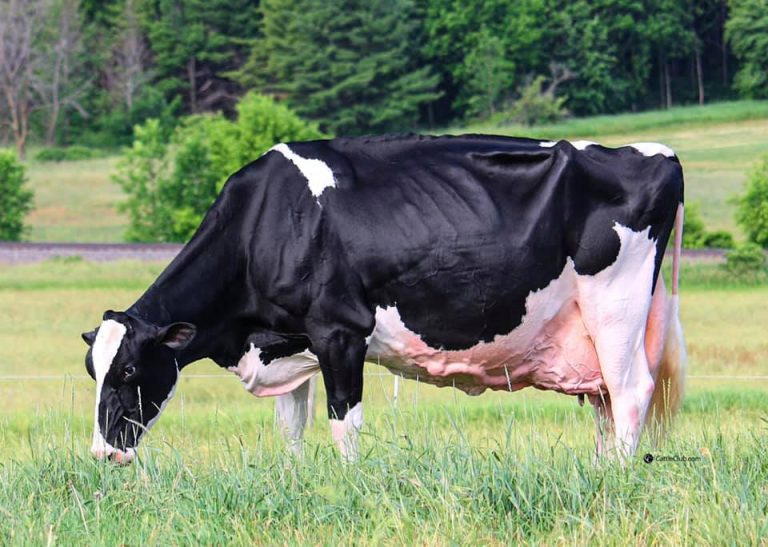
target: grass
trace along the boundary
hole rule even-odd
[[[731,286],[714,290],[703,283],[713,272],[683,270],[682,312],[690,356],[690,393],[667,441],[658,445],[644,438],[640,453],[653,452],[658,460],[649,466],[638,457],[624,467],[608,462],[592,465],[593,425],[590,409],[579,407],[573,397],[527,390],[515,394],[489,393],[477,398],[404,381],[396,406],[392,399],[392,378],[373,365],[368,368],[365,399],[366,423],[361,463],[342,466],[331,444],[328,424],[319,411],[302,459],[288,459],[273,420],[273,401],[254,399],[232,375],[205,361],[185,371],[177,396],[141,449],[139,463],[126,469],[92,461],[87,452],[93,420],[93,381],[83,377],[84,346],[78,334],[97,325],[103,309],[127,307],[159,272],[161,264],[56,262],[0,269],[0,375],[67,375],[68,380],[0,380],[0,398],[6,411],[0,417],[0,538],[1,544],[254,544],[506,544],[522,542],[551,544],[594,543],[692,544],[759,543],[768,540],[768,467],[764,456],[768,430],[767,381],[711,380],[709,374],[768,376],[768,346],[763,327],[768,321],[768,286]],[[692,462],[662,462],[659,456],[683,456]],[[203,378],[200,374],[221,374],[222,378]]]
[[[124,198],[123,192],[110,178],[117,162],[117,157],[64,162],[44,162],[30,161],[27,166],[29,182],[35,193],[34,208],[27,221],[31,229],[26,238],[32,241],[50,241],[109,242],[122,241],[127,222],[126,217],[117,211],[116,205]]]
[[[450,133],[479,132],[556,139],[562,138],[596,140],[610,146],[619,146],[631,142],[656,141],[667,144],[676,150],[685,168],[687,201],[700,203],[703,220],[709,230],[726,229],[739,236],[740,232],[733,219],[734,205],[728,200],[742,191],[747,173],[760,156],[768,153],[768,101],[738,101],[699,106],[676,107],[671,110],[573,119],[558,124],[531,128],[494,123],[478,124],[446,130]],[[121,190],[109,178],[116,165],[116,158],[55,163],[30,161],[28,165],[29,178],[36,195],[36,210],[29,216],[30,232],[27,238],[34,241],[74,241],[93,242],[120,241],[127,225],[127,218],[117,211],[115,206],[123,197]]]

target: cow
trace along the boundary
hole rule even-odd
[[[190,241],[143,295],[124,312],[106,311],[98,329],[82,334],[89,347],[85,366],[97,384],[92,454],[125,464],[133,459],[140,439],[156,421],[175,391],[180,372],[191,363],[207,357],[239,376],[246,388],[256,396],[280,396],[278,410],[292,445],[299,442],[304,426],[308,380],[319,372],[324,380],[332,437],[346,460],[356,459],[362,422],[363,368],[367,358],[398,375],[476,395],[488,389],[512,392],[529,386],[589,399],[595,410],[598,454],[618,454],[622,461],[635,453],[645,421],[675,412],[682,397],[685,355],[677,292],[683,208],[683,170],[672,149],[650,142],[612,148],[586,141],[568,142],[476,135],[438,137],[411,135],[349,138],[278,144],[230,177]],[[672,295],[667,294],[659,268],[674,228]]]

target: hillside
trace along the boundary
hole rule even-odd
[[[569,120],[561,124],[536,128],[479,125],[452,129],[448,133],[481,132],[550,138],[589,139],[611,146],[643,141],[663,142],[676,150],[686,171],[686,202],[701,204],[701,212],[708,229],[725,229],[741,235],[733,220],[734,207],[728,199],[741,191],[748,171],[758,157],[768,153],[768,102],[738,102],[696,107],[682,107],[667,111]],[[121,190],[109,178],[116,165],[116,158],[57,163],[29,162],[28,169],[30,183],[36,194],[35,202],[36,208],[29,218],[31,230],[27,238],[32,241],[62,241],[107,242],[120,241],[126,224],[126,218],[115,209],[122,196]]]

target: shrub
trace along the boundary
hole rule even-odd
[[[723,230],[716,230],[718,231],[708,232],[704,235],[703,242],[703,247],[719,249],[733,249],[735,245],[733,236],[730,232]]]
[[[736,220],[744,230],[749,240],[763,247],[768,247],[768,156],[765,156],[755,167],[748,178],[746,192],[737,199]]]
[[[32,207],[32,192],[25,188],[25,174],[23,166],[12,152],[0,150],[0,240],[19,241],[24,231],[23,219]]]
[[[699,203],[686,203],[685,210],[683,232],[683,247],[688,249],[709,248],[716,248],[729,249],[734,247],[734,240],[732,234],[724,230],[710,232],[706,230],[705,225],[701,217]]]
[[[567,115],[567,111],[564,107],[567,98],[555,96],[542,90],[546,77],[538,76],[529,84],[520,90],[520,98],[515,101],[509,111],[508,115],[511,121],[522,123],[528,126],[557,122]]]
[[[103,150],[99,150],[82,146],[71,146],[64,148],[47,148],[41,149],[35,156],[35,160],[43,162],[51,162],[74,161],[97,158],[108,156],[110,151]]]
[[[741,276],[746,275],[753,275],[763,272],[766,264],[766,256],[764,251],[759,245],[749,242],[740,245],[727,253],[725,266],[728,271]]]
[[[692,249],[705,247],[704,242],[706,235],[705,225],[701,217],[699,203],[685,203],[683,234],[683,247]]]
[[[321,136],[316,126],[304,122],[285,106],[275,103],[271,98],[249,93],[237,106],[238,117],[232,122],[219,115],[201,115],[188,117],[176,128],[168,143],[161,122],[153,118],[135,129],[134,144],[119,164],[115,179],[129,196],[122,208],[129,213],[130,225],[125,238],[132,241],[185,241],[192,235],[229,175],[247,163],[254,160],[276,143],[281,142],[317,138]]]

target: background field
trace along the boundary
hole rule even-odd
[[[683,162],[686,178],[686,196],[689,203],[700,203],[702,216],[708,229],[727,229],[739,238],[741,234],[733,219],[734,207],[728,200],[742,191],[747,172],[760,156],[768,152],[768,102],[741,101],[697,107],[681,107],[665,111],[574,119],[557,125],[534,127],[484,125],[449,129],[449,133],[480,132],[554,139],[562,138],[594,140],[610,146],[646,141],[662,142],[674,148]],[[121,241],[127,220],[114,207],[122,198],[121,190],[109,178],[116,165],[116,158],[57,163],[29,162],[29,180],[36,193],[36,208],[29,218],[31,229],[27,239],[34,241],[66,241],[99,242]]]
[[[645,438],[640,453],[691,458],[696,461],[643,463],[639,456],[624,469],[611,463],[591,465],[594,431],[590,408],[579,408],[575,398],[528,390],[515,394],[491,393],[475,398],[410,382],[404,383],[397,404],[392,401],[392,376],[369,364],[364,402],[366,415],[363,461],[353,466],[341,466],[331,443],[320,395],[317,424],[309,431],[304,460],[287,459],[273,423],[271,400],[259,400],[246,393],[234,376],[209,363],[198,363],[185,372],[177,396],[141,449],[139,463],[127,469],[92,462],[87,451],[92,428],[93,382],[84,376],[82,331],[95,325],[104,309],[127,307],[155,277],[163,265],[129,262],[101,264],[61,260],[0,270],[0,398],[5,409],[0,422],[0,543],[77,543],[294,542],[356,544],[403,543],[441,544],[526,541],[563,544],[631,537],[642,543],[763,542],[768,532],[768,469],[766,465],[768,346],[763,327],[768,323],[768,287],[707,287],[706,274],[715,266],[687,265],[683,273],[682,311],[690,355],[689,396],[667,442],[657,445]],[[706,378],[711,375],[763,376],[749,382]]]

